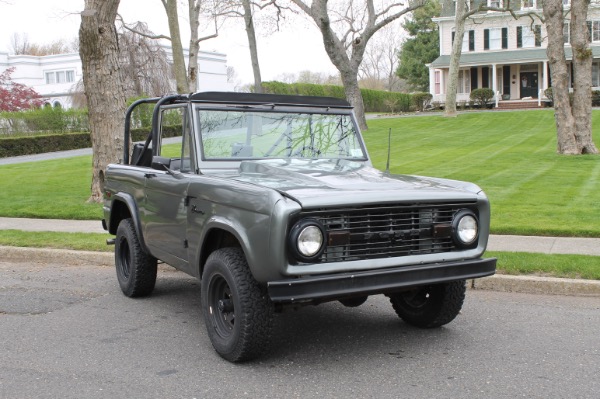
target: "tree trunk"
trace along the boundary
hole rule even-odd
[[[262,82],[259,63],[258,56],[257,43],[255,33],[252,10],[250,0],[242,0],[242,4],[244,11],[244,19],[249,46],[254,79],[254,89],[256,93],[263,93]]]
[[[458,0],[456,3],[455,26],[455,33],[450,62],[448,78],[448,82],[446,88],[446,95],[444,116],[449,117],[455,117],[457,113],[456,108],[458,77],[460,70],[460,59],[462,51],[462,44],[464,35],[465,17],[464,19],[465,9],[465,0]]]
[[[200,1],[188,0],[190,27],[189,57],[188,62],[188,92],[194,92],[198,91],[198,60],[200,48],[199,37],[199,25]]]
[[[357,77],[357,73],[343,73],[341,77],[347,99],[354,108],[354,111],[361,130],[366,130],[368,129],[365,116],[364,102],[363,101],[362,94],[359,87]]]
[[[586,19],[589,2],[584,0],[573,0],[571,7],[571,43],[573,51],[573,68],[574,76],[573,105],[569,98],[569,76],[564,49],[563,33],[564,16],[562,0],[546,0],[543,5],[543,10],[548,36],[547,54],[551,72],[554,108],[557,131],[557,150],[559,154],[574,155],[585,153],[598,153],[591,136],[591,52],[589,48],[589,42]]]
[[[590,46],[590,40],[587,25],[587,17],[590,0],[573,0],[571,7],[571,45],[573,53],[573,75],[574,79],[572,112],[575,123],[575,137],[576,147],[579,154],[591,153],[595,154],[599,152],[593,143],[592,136],[591,113],[591,100],[592,96],[591,89],[592,78],[591,74],[592,64],[592,52]]]
[[[82,65],[83,78],[88,107],[93,155],[92,162],[93,166],[90,202],[101,202],[103,198],[104,175],[107,164],[119,161],[122,156],[124,140],[123,127],[126,102],[119,63],[119,53],[116,28],[114,24],[120,0],[85,0],[84,10],[81,14],[82,19],[79,31],[79,48]]]
[[[178,19],[177,4],[177,0],[162,0],[168,19],[169,30],[170,34],[173,60],[174,75],[176,82],[176,91],[179,93],[184,93],[188,92],[189,88],[184,58]]]

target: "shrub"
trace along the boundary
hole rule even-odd
[[[544,91],[545,96],[552,102],[553,102],[553,90],[551,86]]]
[[[600,106],[600,91],[596,90],[594,91],[592,91],[592,106]]]
[[[45,107],[31,110],[14,112],[4,112],[0,113],[0,122],[1,130],[4,135],[20,134],[49,133],[81,132],[89,130],[87,110],[70,109],[66,110],[61,108],[49,107]]]
[[[419,111],[424,111],[424,109],[428,106],[431,101],[433,97],[432,94],[424,92],[419,92],[417,93],[413,93],[412,96],[412,103],[416,108]]]
[[[471,91],[470,95],[470,99],[474,102],[474,104],[481,108],[485,108],[490,101],[491,101],[494,96],[494,91],[489,88],[479,88]]]

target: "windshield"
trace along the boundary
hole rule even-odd
[[[366,159],[354,124],[350,114],[326,114],[269,112],[265,111],[213,110],[198,109],[198,113],[201,133],[203,160],[230,160],[251,159],[286,158],[329,159]]]

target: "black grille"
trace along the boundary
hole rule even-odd
[[[348,261],[450,252],[457,249],[452,239],[451,230],[453,215],[461,209],[469,209],[478,214],[474,203],[460,204],[387,205],[369,206],[341,209],[326,209],[301,213],[299,217],[317,219],[326,229],[328,243],[322,256],[314,262],[333,262]]]

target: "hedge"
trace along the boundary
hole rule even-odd
[[[0,158],[35,154],[70,150],[91,147],[91,140],[89,131],[80,133],[73,133],[42,135],[14,138],[0,138]],[[145,141],[150,131],[148,128],[131,129],[132,141]],[[177,136],[181,134],[181,125],[163,126],[163,137],[165,138]]]
[[[43,107],[43,108],[14,112],[0,112],[0,133],[7,136],[14,134],[28,134],[39,133],[48,134],[89,131],[87,110],[70,109],[66,110],[61,108]]]
[[[365,111],[368,112],[406,112],[410,110],[411,102],[411,95],[406,93],[379,91],[380,90],[361,89]],[[343,86],[310,84],[306,83],[296,83],[288,84],[275,81],[263,82],[264,93],[288,95],[323,96],[345,99],[345,92]]]
[[[60,134],[37,136],[14,138],[6,138],[0,139],[0,157],[8,157],[43,153],[68,150],[91,147],[90,133],[70,133],[68,134]]]

